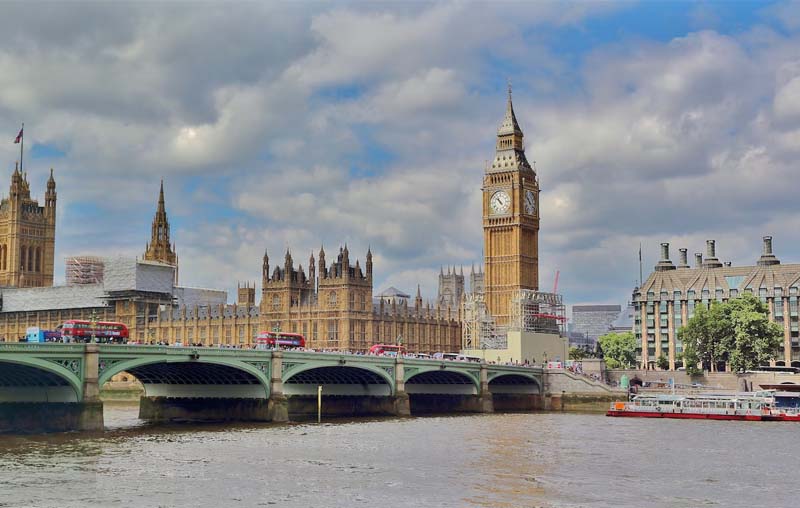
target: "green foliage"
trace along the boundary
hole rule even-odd
[[[728,362],[734,371],[751,369],[767,363],[781,344],[783,332],[778,324],[769,322],[767,306],[752,294],[746,293],[740,297],[722,303],[714,301],[709,308],[697,307],[694,315],[680,332],[680,336],[684,349],[684,363],[689,374],[698,374],[697,363],[712,365],[722,361]]]
[[[666,370],[669,369],[669,361],[667,357],[663,353],[658,357],[657,362],[657,367],[662,370]]]
[[[572,360],[579,361],[583,360],[586,356],[586,350],[582,348],[573,346],[569,350],[569,359]]]
[[[606,365],[610,368],[629,368],[635,363],[636,357],[636,349],[637,345],[635,337],[632,332],[626,332],[622,333],[609,333],[597,338],[603,353]]]

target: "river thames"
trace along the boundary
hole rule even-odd
[[[796,424],[607,418],[600,414],[550,413],[428,417],[401,419],[366,419],[283,425],[197,425],[149,426],[138,420],[135,406],[111,406],[106,409],[106,433],[0,437],[0,506],[15,507],[252,507],[265,506],[292,507],[684,507],[711,506],[736,507],[795,506],[800,448]]]

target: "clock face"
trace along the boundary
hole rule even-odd
[[[536,199],[534,194],[532,190],[527,190],[525,194],[525,210],[527,214],[533,215],[536,210]]]
[[[497,214],[505,213],[509,211],[511,203],[511,199],[509,195],[504,191],[498,191],[493,194],[490,200],[490,207],[492,211]]]

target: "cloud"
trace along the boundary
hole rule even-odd
[[[64,155],[56,160],[26,158],[34,195],[41,196],[49,165],[55,167],[59,194],[58,255],[107,251],[140,254],[147,239],[160,177],[165,177],[168,208],[181,261],[181,280],[189,285],[234,288],[236,280],[258,280],[265,247],[278,260],[289,246],[298,264],[323,242],[331,253],[345,241],[360,259],[370,244],[375,254],[376,290],[392,284],[412,294],[419,282],[425,297],[433,297],[439,265],[469,265],[482,257],[481,188],[485,160],[493,156],[496,129],[503,115],[506,77],[513,77],[515,108],[542,183],[541,284],[548,289],[556,269],[561,270],[561,287],[570,303],[625,300],[638,274],[637,247],[642,240],[649,269],[661,241],[700,250],[706,238],[715,238],[733,262],[753,262],[762,233],[775,235],[777,251],[793,252],[800,243],[794,231],[797,185],[793,185],[800,140],[800,46],[791,26],[796,4],[781,5],[731,32],[713,4],[694,12],[693,30],[662,41],[607,32],[598,35],[590,22],[636,6],[595,3],[452,3],[424,4],[212,4],[199,11],[177,4],[107,6],[77,3],[48,5],[48,16],[9,3],[0,22],[0,112],[11,140],[19,122],[26,121],[26,148],[36,143],[56,146]],[[0,143],[0,160],[9,174],[19,147]],[[760,23],[767,18],[784,24],[782,30]]]

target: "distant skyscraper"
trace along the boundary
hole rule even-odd
[[[598,337],[609,332],[610,327],[618,317],[622,309],[620,305],[576,305],[572,307],[572,330],[586,335],[587,339],[594,345]]]

